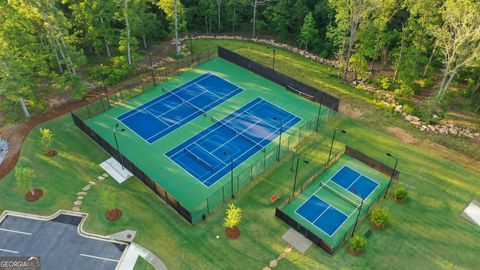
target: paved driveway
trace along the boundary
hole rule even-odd
[[[86,269],[90,270],[95,269],[116,269],[119,261],[127,245],[111,241],[90,238],[79,234],[77,228],[83,217],[69,215],[65,214],[61,214],[55,218],[47,221],[8,215],[0,222],[0,256],[40,256],[41,269],[64,269],[75,270]]]

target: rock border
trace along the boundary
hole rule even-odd
[[[417,116],[409,115],[403,110],[403,106],[396,101],[394,95],[385,91],[379,90],[372,86],[360,81],[353,81],[349,84],[360,90],[375,94],[387,107],[391,107],[397,113],[401,115],[403,119],[422,131],[429,132],[441,135],[451,135],[480,140],[480,132],[476,132],[472,129],[465,127],[456,126],[450,123],[444,124],[431,125],[423,122]],[[284,43],[279,42],[273,39],[268,39],[253,37],[249,37],[225,35],[192,35],[192,39],[220,39],[246,41],[258,43],[274,47],[283,49],[287,51],[295,53],[319,63],[336,68],[339,66],[339,61],[326,59],[310,52]],[[185,42],[190,37],[186,36],[179,39],[181,51],[187,48]]]

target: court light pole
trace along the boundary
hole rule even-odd
[[[364,200],[361,194],[359,194],[361,198],[362,198],[361,203],[359,207],[358,213],[356,219],[353,230],[351,235],[353,236],[354,233],[356,229],[358,222],[361,211],[363,206]]]
[[[295,162],[296,148],[293,148],[292,151],[293,153],[292,158],[292,162],[290,170],[293,171],[294,163]]]
[[[117,150],[120,156],[120,160],[122,168],[123,171],[124,169],[123,155],[121,154],[118,142],[117,135],[116,136],[117,131],[124,132],[125,130],[124,128],[120,129],[117,128],[119,128],[119,124],[117,123],[114,128],[113,131],[113,133]]]
[[[294,195],[296,190],[296,183],[298,174],[298,170],[299,166],[300,157],[297,158],[295,173],[293,185],[292,194],[292,199]],[[304,163],[309,164],[309,161],[307,160],[303,160]]]
[[[335,140],[337,130],[340,130],[343,134],[347,133],[346,131],[338,128],[335,128],[332,139],[331,144],[331,145],[328,158],[327,163],[326,163],[328,167],[330,160],[332,151],[334,142]]]
[[[151,74],[154,86],[156,86],[156,82],[154,73],[153,64],[152,53],[150,50],[149,55],[149,59],[151,70]]]
[[[387,189],[385,193],[384,198],[385,199],[390,187],[394,177],[398,163],[398,159],[396,157],[389,153],[386,154],[386,155],[394,159],[395,159],[395,163],[394,168],[392,172],[391,177],[388,184]]]
[[[226,156],[230,159],[230,164],[231,180],[231,197],[232,199],[235,198],[234,193],[234,189],[233,178],[234,180],[233,173],[233,160],[231,156],[228,152],[225,151],[224,154]]]
[[[315,129],[317,133],[318,131],[318,130],[320,119],[322,106],[323,96],[320,96],[319,104],[319,108],[317,116],[316,129]]]
[[[280,128],[279,141],[277,155],[277,160],[279,163],[280,158],[280,154],[281,144],[283,129],[283,124],[282,120],[276,117],[273,117],[273,120],[278,121],[280,124]]]

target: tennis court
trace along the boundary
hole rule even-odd
[[[373,180],[351,168],[349,166],[345,166],[339,170],[331,180],[332,181],[362,199],[368,198],[373,191],[380,185]]]
[[[356,219],[360,212],[360,216],[364,216],[383,193],[388,184],[388,176],[347,155],[343,155],[338,161],[333,164],[307,188],[286,206],[282,211],[300,225],[329,245],[334,248],[339,246],[352,232]]]
[[[302,120],[299,117],[261,98],[256,98],[244,106],[174,148],[165,154],[178,165],[194,177],[205,186],[210,187],[225,175],[273,141],[283,133],[287,131],[296,124]]]
[[[118,120],[148,143],[152,143],[165,136],[199,116],[211,109],[243,91],[241,88],[209,72],[208,72],[184,84],[137,107],[116,117]]]

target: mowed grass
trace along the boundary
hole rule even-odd
[[[479,228],[461,218],[460,213],[472,199],[480,199],[478,180],[480,176],[480,163],[457,152],[423,141],[414,144],[407,144],[394,137],[369,127],[367,122],[357,122],[339,115],[330,121],[328,127],[321,127],[321,137],[331,136],[331,131],[335,127],[346,129],[348,133],[337,139],[389,164],[393,163],[384,153],[390,152],[399,158],[400,178],[394,189],[400,184],[408,189],[410,196],[409,202],[404,205],[395,204],[389,196],[379,204],[388,208],[392,217],[384,231],[376,231],[369,237],[366,253],[359,257],[350,256],[343,247],[332,257],[314,245],[306,254],[291,252],[275,269],[411,269],[476,269],[480,262]],[[216,208],[206,220],[194,226],[188,224],[135,178],[119,185],[111,179],[90,189],[81,210],[90,213],[85,226],[86,231],[102,234],[108,234],[126,229],[137,230],[136,242],[150,249],[163,260],[170,269],[261,269],[280,254],[287,244],[280,237],[289,227],[274,216],[274,206],[270,202],[270,196],[278,192],[284,199],[291,191],[293,174],[290,170],[290,161],[287,156],[280,164],[273,166],[238,193],[234,202],[244,210],[240,238],[234,241],[227,240],[222,226],[225,206]],[[45,197],[34,203],[28,203],[23,200],[24,191],[16,189],[13,172],[0,181],[0,211],[7,209],[42,214],[51,214],[60,209],[70,209],[78,191],[89,181],[102,172],[97,164],[108,157],[106,153],[73,125],[70,116],[66,115],[40,126],[51,128],[57,138],[53,148],[59,151],[60,155],[51,159],[43,158],[41,149],[35,141],[38,136],[38,128],[34,129],[26,140],[18,166],[31,166],[38,175],[36,185],[45,189]],[[100,204],[99,195],[103,189],[115,191],[118,206],[125,213],[119,221],[110,222],[105,219],[105,208]],[[365,220],[358,229],[361,234],[370,227]],[[326,147],[322,147],[318,155],[325,156]]]
[[[389,127],[393,126],[402,128],[412,134],[416,137],[429,140],[447,147],[461,152],[480,161],[480,141],[461,137],[437,135],[430,133],[422,132],[404,120],[397,114],[393,112],[393,108],[387,108],[384,103],[375,97],[375,95],[361,91],[350,85],[345,83],[339,79],[340,70],[332,67],[320,64],[312,60],[307,59],[298,54],[276,48],[275,70],[281,72],[316,88],[331,94],[341,99],[341,105],[340,110],[346,112],[357,120],[375,129],[387,132]],[[198,39],[193,41],[193,49],[194,53],[203,53],[208,50],[213,51],[219,46],[227,48],[269,67],[272,67],[272,47],[251,42],[215,39]]]

